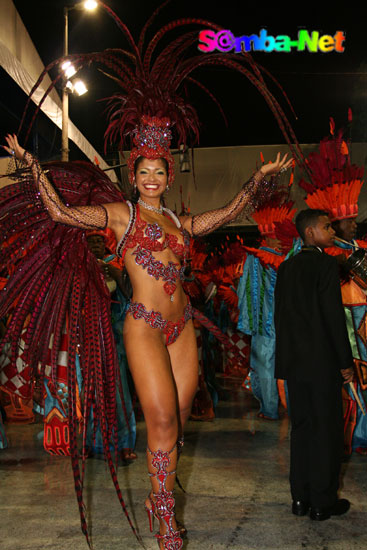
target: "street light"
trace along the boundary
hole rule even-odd
[[[69,80],[76,72],[76,71],[71,62],[68,61],[63,64],[62,69],[64,71],[66,79],[67,80],[63,87],[62,102],[62,132],[61,155],[61,161],[69,161],[68,131],[69,109],[69,93],[75,90],[80,96],[87,91],[86,87],[84,85],[84,91],[78,92],[81,80],[74,83]],[[64,56],[68,56],[68,17],[69,11],[76,9],[85,9],[89,11],[93,11],[98,6],[98,2],[94,0],[86,0],[85,2],[81,2],[71,7],[68,6],[64,7]]]
[[[74,92],[79,96],[84,95],[88,90],[85,84],[82,80],[78,79],[79,80],[74,80],[72,83],[73,88],[73,92]]]
[[[98,2],[94,0],[93,0],[86,0],[84,3],[84,8],[87,10],[92,11],[97,8]]]

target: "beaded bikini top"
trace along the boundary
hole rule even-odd
[[[176,283],[177,279],[183,280],[184,276],[184,271],[189,251],[190,237],[189,233],[183,229],[179,220],[172,211],[164,207],[164,214],[171,219],[180,230],[183,237],[183,244],[179,243],[176,235],[165,232],[158,223],[151,224],[141,218],[139,205],[127,201],[130,212],[130,216],[128,225],[124,234],[117,245],[116,252],[119,257],[124,258],[128,248],[136,248],[133,252],[136,263],[146,270],[148,274],[157,280],[161,279],[165,282],[163,286],[166,293],[170,295],[173,301],[173,294],[176,289]],[[182,262],[181,268],[178,263],[169,261],[167,265],[155,258],[152,253],[164,250],[169,247],[173,252]]]

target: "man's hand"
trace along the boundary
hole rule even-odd
[[[118,282],[121,278],[122,272],[120,269],[115,266],[109,264],[105,264],[107,269],[106,270],[109,276],[113,279]]]
[[[342,369],[341,372],[342,376],[344,380],[344,383],[347,383],[352,382],[354,375],[354,371],[352,367],[347,369]]]

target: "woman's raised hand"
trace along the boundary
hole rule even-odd
[[[286,171],[290,167],[291,167],[293,162],[293,158],[287,160],[288,153],[287,152],[280,161],[280,153],[278,153],[275,162],[268,163],[261,166],[260,171],[264,176],[268,176],[277,175],[278,173]]]
[[[24,155],[25,149],[20,146],[18,142],[17,136],[14,134],[9,134],[5,137],[6,143],[7,141],[7,146],[3,145],[3,148],[11,155],[15,155],[17,159],[22,160]]]

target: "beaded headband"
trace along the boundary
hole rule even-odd
[[[174,160],[169,148],[171,143],[172,135],[170,128],[170,120],[166,117],[162,118],[145,116],[144,114],[139,125],[133,132],[133,142],[135,146],[132,150],[127,162],[129,173],[129,182],[133,183],[135,176],[135,163],[138,157],[144,157],[150,159],[155,159],[164,158],[168,164],[168,185],[171,186],[174,180]]]

